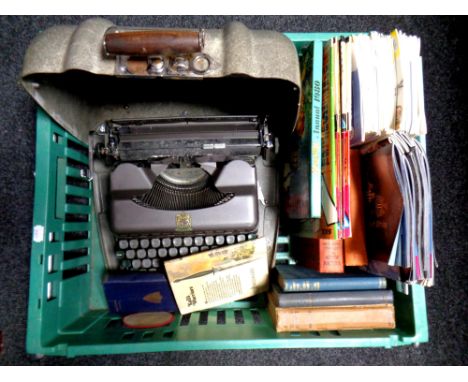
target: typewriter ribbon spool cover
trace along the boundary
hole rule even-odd
[[[219,30],[193,29],[189,30],[121,28],[102,18],[91,18],[77,26],[62,25],[49,28],[33,40],[26,53],[21,80],[24,87],[35,100],[59,125],[82,141],[89,144],[90,166],[89,178],[93,183],[93,207],[99,227],[101,246],[109,269],[157,270],[168,259],[265,236],[270,265],[272,265],[278,222],[279,200],[275,157],[281,153],[281,140],[291,132],[297,119],[300,96],[300,79],[297,52],[291,41],[278,32],[250,30],[236,21]]]

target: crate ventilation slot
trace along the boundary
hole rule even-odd
[[[89,198],[83,197],[67,194],[66,197],[66,203],[69,204],[85,205],[88,206],[89,204]]]
[[[78,178],[74,176],[67,176],[66,180],[66,184],[69,185],[83,188],[88,189],[89,187],[89,182],[87,179],[83,178]]]
[[[188,326],[190,322],[191,314],[187,314],[182,316],[180,322],[180,326]]]
[[[129,340],[133,339],[134,335],[135,337],[135,332],[127,332],[123,334],[121,338],[123,339],[121,340]]]
[[[199,320],[198,324],[201,325],[207,325],[208,321],[208,311],[201,311],[199,315]]]
[[[225,311],[217,311],[217,324],[220,325],[224,325],[226,322],[226,316]]]
[[[79,169],[88,170],[88,165],[76,160],[71,158],[67,158],[67,166],[70,167]]]
[[[83,265],[66,270],[65,269],[62,273],[62,279],[65,280],[79,276],[88,272],[88,265],[86,264],[84,265]]]
[[[240,310],[235,310],[234,313],[235,323],[238,324],[244,324],[245,322],[243,314],[244,313]]]
[[[87,256],[88,254],[88,248],[81,248],[79,249],[67,250],[63,252],[63,260],[65,261],[74,259]]]
[[[69,139],[67,141],[67,147],[77,151],[81,153],[81,154],[88,155],[88,148],[85,146],[79,143]]]
[[[65,222],[88,222],[89,220],[89,215],[87,214],[75,214],[67,213],[65,216]]]
[[[259,324],[263,322],[262,318],[259,311],[254,309],[252,310],[251,311],[252,316],[254,323],[255,324]]]
[[[116,318],[108,321],[105,327],[106,329],[110,328],[114,328],[122,326],[121,325],[121,320],[120,318]]]

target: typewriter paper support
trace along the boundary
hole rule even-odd
[[[109,268],[117,268],[118,239],[124,234],[128,246],[134,236],[149,236],[139,240],[139,253],[150,253],[147,244],[153,236],[170,238],[175,247],[167,247],[166,256],[186,248],[203,248],[200,237],[222,237],[225,244],[254,232],[267,238],[271,264],[278,225],[278,177],[273,157],[278,154],[278,143],[292,131],[297,117],[300,95],[299,65],[296,49],[289,39],[277,32],[250,30],[240,23],[234,22],[219,30],[186,30],[121,28],[104,19],[92,18],[77,26],[63,25],[47,29],[32,42],[26,53],[21,80],[24,87],[38,103],[58,124],[84,142],[89,143],[94,197],[94,208],[100,228],[102,248]],[[198,246],[186,244],[192,241],[199,241]],[[190,191],[184,198],[181,190]]]

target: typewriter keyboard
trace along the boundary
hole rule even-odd
[[[116,242],[116,255],[119,262],[119,268],[122,270],[135,271],[157,271],[162,265],[165,260],[197,253],[202,251],[255,239],[256,233],[248,233],[250,234],[201,236],[171,237],[118,238]]]

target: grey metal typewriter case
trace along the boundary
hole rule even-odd
[[[103,42],[107,32],[116,27],[106,19],[92,18],[77,26],[62,25],[49,28],[33,40],[26,53],[21,78],[22,85],[34,99],[58,124],[84,142],[89,142],[90,136],[105,121],[119,119],[135,119],[240,115],[268,115],[270,129],[279,141],[291,132],[296,122],[300,97],[300,79],[298,57],[294,45],[279,32],[250,30],[241,23],[235,22],[228,24],[224,29],[198,31],[203,38],[197,49],[179,54],[177,50],[162,51],[142,57],[137,51],[138,63],[146,62],[142,69],[131,69],[132,57],[122,53],[110,54]],[[269,254],[273,263],[274,245],[278,228],[278,177],[276,169],[259,156],[254,165],[259,193],[257,217],[258,235],[267,237]],[[109,268],[115,268],[114,239],[109,218],[109,187],[111,168],[101,161],[91,161],[91,172],[94,194],[94,206],[100,227],[102,246]],[[163,65],[169,65],[170,69],[159,71]]]

